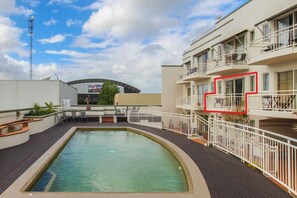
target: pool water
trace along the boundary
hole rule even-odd
[[[64,148],[40,178],[31,191],[73,192],[183,192],[188,191],[188,188],[184,173],[179,163],[172,153],[170,152],[160,144],[146,137],[133,132],[125,131],[77,131]]]

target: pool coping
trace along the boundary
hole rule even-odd
[[[103,198],[115,197],[126,198],[134,198],[138,197],[151,198],[163,197],[178,198],[211,197],[206,183],[200,170],[191,158],[181,149],[171,142],[161,137],[137,128],[129,127],[122,127],[110,126],[106,127],[94,126],[77,126],[70,129],[28,169],[8,188],[0,195],[4,198],[7,197],[7,198],[11,197],[18,198],[31,197],[54,198],[63,196],[64,197],[83,197],[90,198],[94,197]],[[156,141],[172,152],[174,156],[178,159],[182,166],[188,182],[189,191],[185,192],[159,192],[137,193],[121,193],[87,192],[31,192],[25,191],[38,177],[48,165],[52,158],[56,156],[59,150],[62,150],[77,129],[106,129],[110,130],[114,129],[119,130],[127,130],[135,132],[148,137]]]

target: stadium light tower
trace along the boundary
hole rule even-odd
[[[34,21],[34,17],[33,15],[29,17],[28,22],[28,29],[30,37],[30,80],[32,80],[32,58],[33,42],[33,33]]]

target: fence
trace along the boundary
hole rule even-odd
[[[193,116],[155,111],[129,111],[128,121],[131,123],[152,127],[165,129],[185,135],[189,138],[202,138],[207,141],[209,145],[229,153],[254,166],[268,176],[274,179],[287,188],[289,192],[297,195],[297,140],[268,131],[236,123],[211,118],[207,120],[198,115]]]
[[[297,140],[264,130],[235,123],[227,122],[214,119],[210,121],[209,132],[209,143],[218,148],[232,154],[256,167],[267,175],[273,178],[286,187],[291,192],[297,195]]]

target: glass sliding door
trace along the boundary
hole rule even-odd
[[[293,71],[285,71],[287,72],[282,72],[278,73],[278,91],[283,92],[287,92],[293,90]]]
[[[229,80],[225,82],[225,90],[226,96],[225,105],[227,108],[232,106],[232,99],[234,96],[234,80]]]
[[[287,46],[291,44],[292,44],[293,34],[292,28],[293,22],[293,16],[292,14],[290,15],[285,17],[279,20],[278,21],[277,26],[279,31],[278,38],[278,45],[281,47]]]
[[[284,109],[291,109],[294,101],[295,100],[295,96],[292,90],[293,90],[294,83],[293,80],[293,71],[285,71],[287,72],[283,72],[277,73],[278,78],[277,82],[278,84],[278,88],[279,94],[277,98],[275,106],[277,106],[277,108]]]

